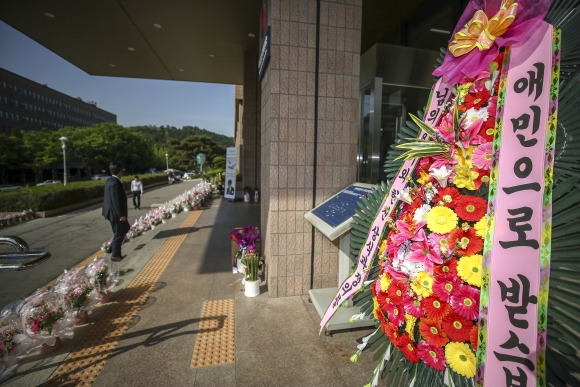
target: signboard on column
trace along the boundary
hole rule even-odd
[[[236,175],[237,161],[237,156],[238,152],[236,147],[228,147],[226,153],[226,162],[225,183],[224,197],[228,199],[234,200],[235,198]]]

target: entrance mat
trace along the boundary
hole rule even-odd
[[[191,368],[198,368],[206,366],[230,363],[235,362],[234,308],[234,300],[217,300],[204,302],[202,309],[201,319],[191,364]]]

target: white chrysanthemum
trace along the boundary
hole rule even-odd
[[[413,218],[416,222],[426,221],[426,216],[429,211],[431,208],[431,206],[427,204],[424,204],[417,208],[414,213]],[[431,200],[430,198],[429,201]]]
[[[489,117],[488,110],[487,112],[487,107],[482,107],[481,109],[469,108],[465,114],[465,121],[463,126],[466,127],[473,123],[479,119],[487,120]]]

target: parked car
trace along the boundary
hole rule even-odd
[[[195,172],[189,171],[191,172],[188,172],[184,173],[183,178],[183,179],[188,180],[194,178],[195,174],[196,176]]]
[[[108,178],[109,176],[105,174],[96,174],[91,177],[91,180],[104,180]]]
[[[11,185],[0,185],[0,191],[2,191],[13,190],[22,188],[21,186]]]
[[[57,184],[61,184],[63,182],[60,180],[47,180],[41,183],[38,183],[37,186],[53,185]]]

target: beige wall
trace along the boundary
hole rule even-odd
[[[314,251],[312,251],[312,225],[304,219],[304,214],[355,180],[356,169],[358,93],[362,0],[340,1],[322,0],[320,10],[318,91],[316,87],[316,68],[317,2],[313,0],[272,0],[270,9],[272,38],[270,64],[261,83],[261,170],[262,188],[261,225],[264,238],[264,253],[267,263],[267,276],[269,296],[276,297],[305,294],[310,288],[312,268],[314,288],[337,287],[338,247],[316,230],[314,234]]]

